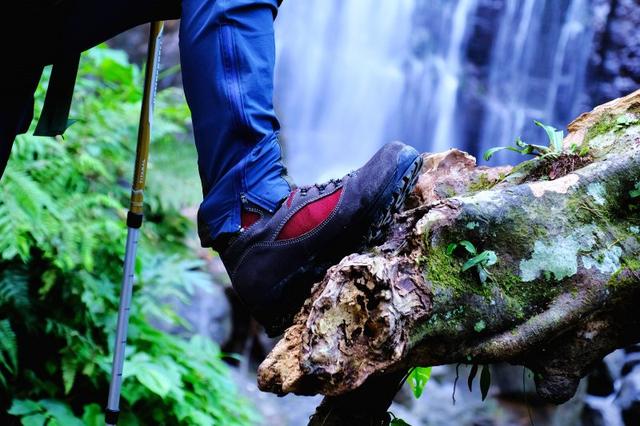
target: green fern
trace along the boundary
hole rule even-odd
[[[82,60],[71,116],[82,118],[61,138],[39,138],[23,135],[16,140],[9,165],[0,185],[0,309],[8,316],[0,321],[0,382],[14,398],[10,413],[26,424],[35,422],[41,424],[98,424],[102,418],[102,392],[109,379],[126,230],[124,225],[134,153],[139,109],[141,72],[119,52],[102,48],[90,51]],[[205,289],[211,285],[203,264],[186,248],[185,239],[194,226],[179,210],[197,203],[200,193],[194,148],[176,133],[187,133],[188,110],[180,92],[171,89],[158,93],[146,217],[137,271],[136,296],[132,303],[127,369],[135,374],[124,382],[122,416],[133,424],[227,424],[240,426],[257,423],[248,403],[239,397],[217,345],[198,337],[188,341],[155,329],[149,322],[162,318],[178,323],[184,321],[165,303],[169,297],[184,300],[198,288]],[[16,342],[28,341],[30,354],[38,353],[40,357],[26,356]],[[35,94],[39,104],[46,93],[41,85]]]
[[[18,365],[17,348],[16,336],[11,327],[9,320],[0,320],[0,384],[6,388],[8,380],[7,373],[12,376],[16,373]]]

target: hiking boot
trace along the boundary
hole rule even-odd
[[[323,276],[328,268],[349,254],[382,242],[395,213],[403,206],[405,198],[414,187],[422,162],[419,153],[413,148],[395,141],[382,147],[366,165],[342,178],[311,186],[295,188],[273,214],[249,204],[243,206],[242,231],[225,242],[224,247],[217,247],[236,292],[252,314],[265,328],[269,337],[279,335],[288,327],[310,293],[312,285]]]

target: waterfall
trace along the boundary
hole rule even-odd
[[[278,55],[276,71],[276,107],[280,115],[283,127],[282,134],[286,162],[295,180],[304,183],[339,176],[365,162],[383,142],[386,122],[402,101],[404,77],[402,66],[409,47],[410,23],[414,0],[305,0],[284,2],[276,22]]]
[[[400,139],[424,151],[437,151],[457,146],[479,156],[489,147],[509,144],[517,136],[541,143],[545,137],[531,123],[534,118],[561,128],[582,110],[591,106],[584,89],[593,36],[590,0],[288,0],[283,3],[277,21],[276,107],[281,120],[285,159],[294,178],[302,184],[337,176],[362,165],[384,142]],[[504,156],[498,162],[520,160]]]
[[[588,24],[591,18],[589,0],[551,0],[512,0],[506,2],[505,12],[499,23],[499,33],[492,51],[488,93],[485,100],[486,110],[483,119],[484,125],[478,146],[482,152],[492,146],[510,144],[515,137],[545,143],[544,136],[531,122],[536,119],[559,128],[565,127],[569,120],[590,106],[585,93],[585,79],[593,36]],[[512,156],[511,161],[520,159]]]

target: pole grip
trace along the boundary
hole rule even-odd
[[[144,191],[145,186],[152,126],[158,72],[161,49],[162,34],[164,22],[160,21],[151,23],[150,34],[145,74],[143,97],[141,109],[134,173],[132,183],[130,211],[136,214],[143,215]]]

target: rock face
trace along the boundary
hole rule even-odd
[[[640,86],[640,38],[637,31],[640,26],[640,3],[636,0],[593,0],[595,15],[594,23],[597,29],[593,52],[591,56],[590,73],[591,82],[589,87],[593,103],[598,104],[617,97],[634,90]]]

